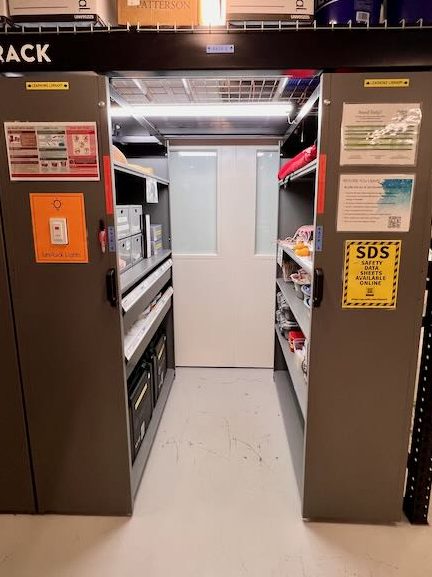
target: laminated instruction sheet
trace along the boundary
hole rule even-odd
[[[98,156],[97,129],[95,122],[6,122],[4,126],[10,175],[10,180],[15,181],[69,180],[78,181],[95,181],[100,179]]]
[[[389,231],[408,232],[410,228],[415,175],[367,174],[345,174],[340,176],[337,221],[337,231]]]
[[[381,165],[412,166],[416,165],[418,143],[422,114],[420,103],[376,103],[350,104],[344,103],[341,131],[340,165]]]

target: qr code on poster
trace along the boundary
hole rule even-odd
[[[401,216],[389,216],[388,219],[388,229],[397,229],[401,228]]]

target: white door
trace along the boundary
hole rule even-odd
[[[169,147],[169,160],[173,255],[174,267],[176,362],[180,366],[245,367],[272,367],[273,363],[275,267],[277,219],[279,150],[277,146],[227,146],[206,147]]]

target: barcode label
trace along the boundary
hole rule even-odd
[[[370,14],[367,12],[362,11],[358,11],[356,14],[356,19],[357,23],[363,23],[368,24],[369,22]]]
[[[388,219],[388,229],[400,229],[401,227],[401,220],[402,220],[401,216],[389,216]]]

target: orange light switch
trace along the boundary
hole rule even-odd
[[[31,193],[30,197],[35,253],[36,262],[43,263],[88,263],[87,233],[86,228],[84,198],[83,193],[48,194],[42,193]],[[59,227],[58,231],[55,226]]]

